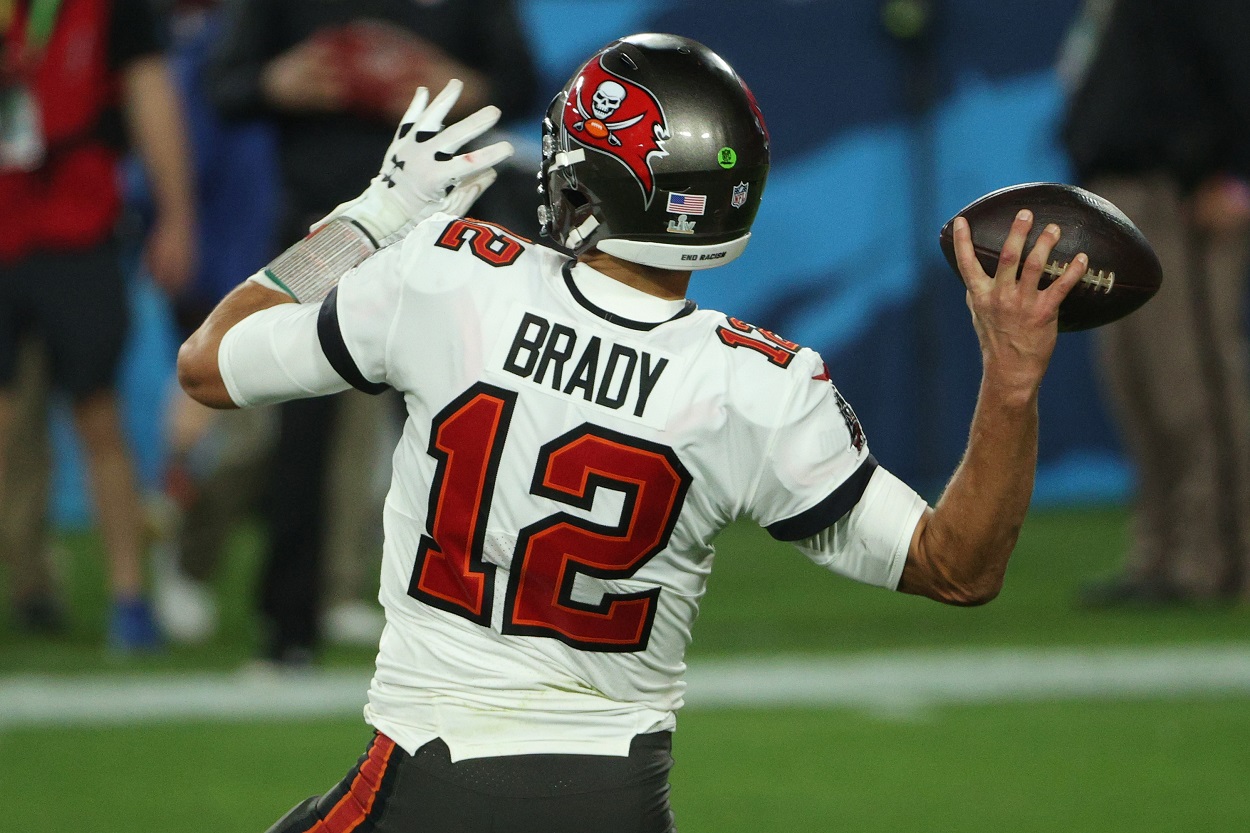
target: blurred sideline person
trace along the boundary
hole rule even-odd
[[[365,3],[309,3],[304,0],[250,0],[228,4],[224,33],[209,74],[210,94],[228,118],[261,117],[273,120],[278,132],[284,207],[280,236],[284,246],[306,235],[313,222],[356,193],[373,173],[399,119],[418,85],[439,89],[452,77],[464,79],[465,89],[455,117],[491,103],[513,117],[530,105],[537,86],[526,42],[512,0],[448,0],[435,4],[388,0]],[[268,549],[260,589],[264,639],[262,658],[283,667],[300,667],[313,661],[322,638],[321,620],[330,599],[325,582],[326,507],[344,503],[326,492],[332,484],[352,497],[367,495],[371,468],[358,465],[337,473],[337,485],[329,477],[329,452],[336,430],[363,431],[384,423],[402,406],[391,396],[351,406],[375,412],[350,423],[342,417],[342,397],[303,399],[281,405],[266,503]]]
[[[10,439],[4,483],[0,485],[0,554],[8,573],[11,618],[19,631],[31,634],[54,635],[63,632],[67,625],[64,603],[47,523],[51,468],[47,406],[48,384],[45,354],[34,338],[28,338],[20,345],[13,385],[13,434]]]
[[[218,619],[213,581],[235,531],[258,509],[272,436],[272,413],[260,411],[222,413],[193,402],[173,381],[165,409],[165,441],[167,453],[162,491],[148,507],[155,536],[152,551],[153,602],[158,622],[168,638],[179,643],[203,642],[216,632]],[[254,121],[224,123],[204,91],[206,66],[212,48],[221,34],[220,5],[216,0],[166,0],[172,34],[168,58],[176,90],[187,119],[196,187],[197,238],[201,257],[187,284],[171,299],[174,327],[182,340],[192,333],[234,284],[237,273],[250,271],[272,255],[279,205],[275,142],[270,126]],[[148,183],[139,182],[137,202],[143,204]]]
[[[158,621],[167,638],[180,643],[201,643],[215,636],[219,625],[215,581],[236,532],[259,509],[275,429],[270,409],[222,412],[206,408],[185,395],[175,384],[166,411],[167,462],[163,498],[153,508],[153,602]],[[187,117],[194,154],[201,257],[193,278],[172,300],[175,324],[183,340],[192,333],[242,274],[272,255],[278,196],[276,154],[270,126],[260,121],[224,121],[207,99],[204,81],[209,55],[222,30],[219,0],[177,0],[169,10],[173,37],[168,60]],[[328,488],[325,533],[327,603],[323,617],[328,641],[374,645],[381,630],[374,579],[381,551],[381,535],[368,520],[380,513],[386,480],[357,489],[355,468],[378,453],[368,445],[382,436],[390,440],[391,430],[367,428],[374,420],[396,421],[397,415],[364,394],[345,395],[343,422],[359,430],[338,432],[333,442],[331,477],[348,476],[348,484]]]
[[[683,696],[684,653],[713,558],[712,538],[738,516],[748,516],[823,566],[860,581],[959,605],[983,604],[997,595],[1032,493],[1037,451],[1039,387],[1056,342],[1058,305],[1089,264],[1081,254],[1054,284],[1040,292],[1039,277],[1060,232],[1048,225],[1026,260],[1023,249],[1033,216],[1023,211],[1011,229],[994,279],[976,261],[966,222],[955,225],[956,247],[983,359],[983,377],[966,453],[935,510],[874,460],[859,422],[815,352],[685,299],[692,270],[727,264],[747,246],[769,167],[769,135],[753,96],[727,63],[696,41],[651,33],[614,42],[592,57],[554,98],[543,125],[542,220],[558,251],[518,237],[500,226],[461,217],[511,147],[500,143],[453,156],[499,117],[492,107],[438,132],[459,91],[454,83],[430,104],[421,89],[366,192],[328,215],[313,234],[233,291],[179,352],[179,377],[192,396],[213,407],[249,406],[346,389],[402,391],[408,412],[384,514],[385,544],[381,597],[388,617],[365,715],[377,734],[341,784],[294,807],[270,832],[367,828],[384,833],[442,830],[535,833],[673,831],[668,795],[671,737]]]
[[[1138,476],[1129,552],[1120,574],[1084,589],[1080,601],[1091,607],[1207,603],[1250,598],[1250,383],[1244,315],[1247,272],[1250,267],[1250,48],[1250,4],[1228,0],[1096,0],[1086,11],[1088,54],[1083,68],[1068,67],[1076,77],[1063,136],[1083,183],[1130,214],[1152,242],[1169,277],[1155,301],[1140,312],[1098,331],[1100,358],[1108,396]]]
[[[323,571],[325,594],[320,617],[321,635],[328,644],[375,647],[385,622],[377,601],[377,581],[383,545],[382,532],[378,522],[390,480],[390,456],[402,429],[402,414],[391,397],[380,398],[387,407],[378,407],[379,398],[353,390],[339,394],[338,430],[330,437],[327,458],[325,524],[322,546],[326,555]]]
[[[48,358],[51,385],[69,394],[74,424],[83,448],[96,520],[109,562],[111,601],[109,644],[120,651],[155,648],[160,640],[145,598],[145,530],[130,450],[123,434],[115,388],[116,375],[127,328],[128,298],[113,233],[122,207],[117,171],[124,116],[130,139],[146,165],[153,184],[157,212],[145,246],[144,261],[153,278],[169,292],[186,282],[195,258],[194,209],[182,115],[161,54],[162,41],[156,16],[144,0],[4,0],[0,5],[4,36],[0,83],[0,108],[6,114],[0,139],[0,310],[0,484],[4,483],[6,451],[15,432],[12,388],[18,344],[25,335],[34,335]]]

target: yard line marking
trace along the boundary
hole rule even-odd
[[[1099,699],[1164,698],[1213,693],[1250,693],[1250,645],[1204,645],[1151,648],[977,649],[880,653],[832,658],[768,658],[707,662],[689,670],[690,705],[702,707],[820,705],[874,708],[895,706],[907,707],[943,704],[1017,702],[1090,698]]]
[[[1143,648],[977,649],[896,652],[830,656],[747,657],[692,662],[687,674],[687,705],[692,709],[792,706],[861,708],[876,711],[905,711],[943,704],[976,704],[1081,699],[1162,699],[1201,695],[1250,694],[1250,645],[1232,644]],[[284,674],[255,672],[174,674],[0,677],[0,729],[27,726],[123,725],[164,720],[226,721],[359,715],[365,701],[371,672],[364,670],[334,670]]]
[[[164,720],[224,721],[313,717],[361,713],[371,674],[362,670],[262,675],[245,672],[84,676],[80,677],[20,676],[0,680],[0,729],[24,725],[122,725]]]

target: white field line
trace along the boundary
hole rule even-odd
[[[792,706],[856,708],[887,712],[908,712],[942,704],[973,704],[1075,699],[1156,699],[1203,695],[1250,694],[1250,645],[1206,645],[1157,648],[1126,648],[915,651],[828,657],[743,658],[693,663],[688,672],[687,706],[692,709]],[[12,676],[0,678],[0,729],[23,726],[112,725],[162,720],[238,720],[359,715],[370,678],[366,671],[315,671],[301,674],[219,673],[71,676]]]

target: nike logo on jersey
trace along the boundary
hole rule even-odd
[[[573,327],[527,311],[521,319],[502,365],[504,371],[550,392],[574,398],[641,419],[646,419],[648,403],[670,360],[637,347],[593,335],[579,334]]]

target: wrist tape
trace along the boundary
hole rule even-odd
[[[320,302],[345,274],[377,251],[379,247],[373,237],[354,221],[336,218],[294,245],[249,279],[268,288],[283,292],[301,303]]]

